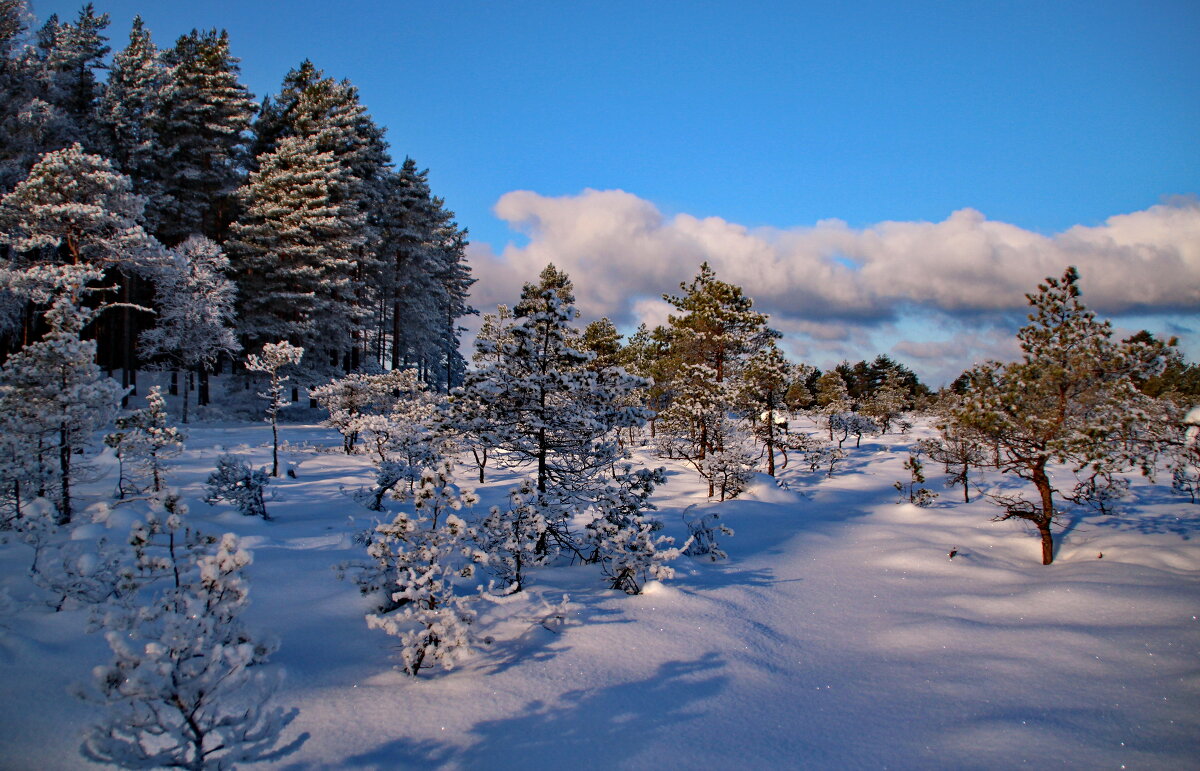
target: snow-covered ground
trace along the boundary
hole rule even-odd
[[[269,426],[192,426],[185,454],[173,464],[172,479],[190,505],[192,522],[208,533],[236,532],[254,553],[248,626],[282,640],[273,662],[288,672],[277,703],[300,710],[288,737],[307,732],[308,741],[276,766],[288,769],[509,768],[1043,768],[1198,768],[1200,756],[1200,508],[1137,478],[1132,503],[1120,518],[1086,518],[1068,525],[1053,566],[1039,565],[1039,542],[1015,523],[993,523],[990,503],[961,503],[961,491],[943,489],[939,469],[926,464],[938,501],[930,509],[895,503],[907,446],[923,432],[866,439],[829,479],[792,466],[780,473],[785,490],[763,475],[739,500],[708,503],[693,471],[675,465],[656,498],[669,534],[684,535],[681,513],[690,504],[716,511],[737,534],[721,541],[730,558],[718,563],[681,558],[676,579],[632,597],[607,589],[593,567],[563,567],[533,572],[529,592],[480,610],[479,633],[490,637],[462,667],[411,678],[393,669],[392,638],[365,626],[368,605],[351,582],[337,580],[333,565],[363,555],[350,537],[373,519],[350,495],[371,480],[368,460],[339,453],[340,436],[319,427],[287,425],[281,431],[296,478],[273,481],[270,523],[202,503],[204,481],[224,447],[261,465],[270,462]],[[17,603],[0,621],[0,767],[12,769],[90,768],[77,751],[95,707],[74,699],[69,688],[110,657],[101,635],[84,633],[86,611],[30,605],[29,547],[13,542],[0,548],[0,580]],[[489,471],[478,511],[501,501],[516,475]],[[565,626],[541,623],[566,593],[571,597]],[[86,488],[98,503],[116,483],[111,473]],[[129,523],[123,506],[107,519],[117,531]]]

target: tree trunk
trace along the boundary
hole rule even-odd
[[[278,437],[276,416],[273,414],[271,417],[271,421],[273,440],[273,454],[272,477],[279,478],[278,459]]]
[[[189,420],[189,415],[188,411],[190,398],[190,379],[186,377],[184,379],[184,385],[182,407],[182,420],[183,424],[188,424]]]
[[[62,525],[68,524],[72,517],[72,509],[70,484],[71,462],[71,448],[69,438],[69,432],[65,425],[60,427],[60,444],[59,448],[61,481],[61,504],[57,524]]]
[[[1046,459],[1042,459],[1034,469],[1033,480],[1041,499],[1041,511],[1039,519],[1035,523],[1041,536],[1042,554],[1042,565],[1048,565],[1053,562],[1054,552],[1053,535],[1051,529],[1055,513],[1053,498],[1053,490],[1048,476],[1045,472]]]

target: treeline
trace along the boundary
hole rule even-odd
[[[225,31],[193,31],[161,49],[138,17],[124,46],[112,55],[106,35],[109,19],[87,4],[72,22],[52,16],[37,30],[28,29],[25,0],[0,0],[0,264],[10,270],[59,266],[98,266],[103,274],[89,303],[120,305],[98,317],[86,334],[97,343],[98,364],[111,373],[121,369],[127,387],[139,368],[154,365],[205,375],[235,355],[260,351],[265,343],[286,340],[307,350],[301,379],[312,384],[347,371],[413,367],[424,381],[443,390],[461,382],[466,365],[458,351],[459,319],[473,312],[466,299],[473,280],[465,260],[466,232],[430,188],[427,173],[410,158],[395,166],[383,132],[364,107],[353,84],[327,76],[308,60],[285,75],[279,92],[257,103],[239,79],[238,63]],[[5,291],[0,306],[0,361],[47,334],[44,302]]]

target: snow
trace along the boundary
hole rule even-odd
[[[778,473],[783,486],[760,474],[736,500],[710,503],[694,470],[645,455],[642,465],[667,465],[669,479],[654,496],[667,533],[683,541],[683,510],[717,511],[736,536],[718,536],[728,560],[679,558],[673,581],[650,581],[638,597],[607,589],[598,568],[565,566],[533,570],[526,593],[478,605],[477,634],[491,638],[448,674],[436,668],[414,679],[396,671],[395,640],[366,626],[370,605],[332,566],[363,555],[350,537],[374,520],[351,496],[373,479],[367,456],[345,456],[335,430],[283,424],[281,453],[298,475],[270,480],[269,522],[203,503],[204,482],[221,452],[232,451],[258,467],[270,463],[270,427],[259,425],[192,425],[183,455],[170,463],[170,478],[190,506],[190,521],[213,535],[232,530],[253,555],[246,626],[283,643],[272,661],[288,671],[276,704],[301,710],[284,739],[308,732],[308,741],[278,766],[297,769],[496,768],[806,767],[829,768],[1194,767],[1200,755],[1200,553],[1194,542],[1200,510],[1160,486],[1133,479],[1134,501],[1120,517],[1069,521],[1053,566],[1039,565],[1039,541],[1013,522],[993,523],[994,509],[984,500],[961,504],[961,491],[943,489],[940,466],[927,464],[928,485],[941,495],[931,508],[895,503],[908,447],[929,430],[864,438],[829,478],[792,465]],[[0,548],[0,585],[19,603],[0,621],[0,768],[90,768],[77,749],[95,708],[74,698],[69,689],[110,657],[101,635],[85,633],[86,609],[59,612],[30,602],[29,548],[14,541]],[[78,491],[96,520],[84,534],[123,534],[138,503],[112,505],[113,470]],[[473,514],[503,503],[519,475],[490,469]],[[1011,484],[987,473],[985,486]]]

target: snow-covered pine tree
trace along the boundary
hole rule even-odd
[[[53,14],[37,32],[31,45],[19,46],[26,19],[32,18],[25,2],[7,2],[0,10],[8,36],[2,40],[3,55],[0,66],[0,125],[5,141],[0,144],[0,190],[9,191],[27,172],[40,155],[79,142],[90,152],[101,152],[101,137],[94,119],[94,111],[100,91],[95,72],[103,67],[108,50],[103,32],[108,23],[107,15],[97,15],[90,3],[83,7],[74,23],[61,21]]]
[[[464,390],[492,428],[504,461],[519,467],[536,469],[534,479],[542,506],[556,502],[568,507],[577,502],[587,502],[605,474],[625,455],[614,433],[625,427],[644,425],[649,411],[629,403],[626,398],[642,381],[617,370],[592,371],[585,367],[592,357],[569,346],[568,339],[576,334],[571,324],[575,316],[570,279],[551,265],[542,272],[540,284],[525,284],[510,332],[513,341],[499,346],[497,363],[469,374]],[[566,509],[557,515],[549,514],[552,537],[562,546],[574,548],[573,539],[566,529]]]
[[[192,236],[170,252],[157,272],[155,280],[156,290],[157,324],[139,337],[142,356],[163,358],[175,371],[210,371],[220,356],[236,353],[240,348],[233,333],[235,286],[226,275],[230,263],[217,244],[202,236]],[[188,423],[190,377],[183,377],[182,422]]]
[[[389,577],[390,603],[383,611],[366,616],[368,627],[380,629],[400,639],[401,670],[414,676],[437,661],[445,669],[451,669],[470,649],[472,641],[470,626],[475,616],[468,597],[457,588],[458,581],[473,576],[475,565],[481,557],[473,547],[473,531],[456,512],[477,502],[473,493],[458,488],[448,462],[424,470],[413,495],[412,513],[400,511],[392,522],[378,525],[367,551],[377,564],[381,573]]]
[[[79,266],[59,266],[0,272],[0,281],[12,291],[29,296],[34,304],[52,303],[45,315],[47,333],[8,358],[0,372],[0,416],[6,430],[19,438],[20,451],[38,460],[6,469],[10,471],[33,471],[31,478],[13,480],[18,487],[24,482],[33,483],[32,496],[17,492],[17,511],[23,497],[51,496],[57,509],[58,524],[70,523],[74,509],[72,497],[73,486],[82,469],[79,457],[89,448],[94,432],[109,421],[116,410],[123,391],[117,383],[104,375],[95,363],[95,342],[81,340],[82,329],[103,309],[84,306],[87,284],[102,277],[99,268]],[[53,492],[45,486],[53,480]]]
[[[332,153],[319,151],[315,139],[307,137],[283,138],[275,152],[259,158],[260,167],[237,194],[246,211],[231,229],[231,237],[226,246],[237,274],[239,333],[247,350],[255,349],[268,341],[285,339],[306,349],[311,380],[321,380],[340,369],[342,358],[349,350],[361,314],[356,299],[356,255],[363,242],[363,217],[350,205],[338,202],[335,192],[345,174]]]
[[[888,433],[892,423],[903,413],[907,405],[909,389],[903,373],[898,369],[888,369],[884,375],[884,379],[864,401],[861,410],[863,414],[877,421],[883,433]]]
[[[377,320],[380,330],[377,336],[390,355],[390,367],[415,366],[426,381],[446,388],[457,383],[457,376],[465,366],[458,352],[458,319],[475,311],[466,303],[470,287],[474,282],[465,259],[465,232],[459,228],[442,200],[432,194],[428,181],[428,170],[421,171],[411,158],[406,158],[400,169],[385,180],[384,198],[375,218],[381,232],[382,286],[384,294],[383,315]]]
[[[951,411],[955,425],[977,432],[997,448],[999,470],[1031,482],[1038,496],[1034,502],[1017,496],[992,497],[1005,508],[997,520],[1022,519],[1034,524],[1041,538],[1042,564],[1050,565],[1054,558],[1053,525],[1060,514],[1055,505],[1051,463],[1068,463],[1078,470],[1098,464],[1108,468],[1149,468],[1155,448],[1139,438],[1155,434],[1148,426],[1155,409],[1151,399],[1136,388],[1135,378],[1145,379],[1159,370],[1165,347],[1160,343],[1135,340],[1113,343],[1111,323],[1099,320],[1080,300],[1079,273],[1070,266],[1059,280],[1051,277],[1027,298],[1032,309],[1028,324],[1017,333],[1023,360],[1007,364],[988,362],[969,371],[970,387],[962,402]]]
[[[829,440],[833,442],[834,434],[834,427],[833,416],[851,411],[853,405],[848,388],[841,374],[835,369],[821,375],[817,380],[815,385],[816,389],[815,399],[819,415],[826,424],[829,434]]]
[[[360,101],[357,89],[348,80],[334,81],[307,60],[285,76],[280,94],[274,98],[266,98],[255,126],[254,167],[261,168],[261,159],[276,153],[282,141],[290,137],[306,139],[317,151],[330,153],[340,172],[332,183],[328,194],[334,203],[361,217],[357,240],[350,254],[353,267],[356,324],[352,331],[352,347],[346,350],[345,370],[349,371],[365,365],[370,346],[370,328],[365,324],[385,301],[385,266],[382,261],[379,219],[391,162],[383,130],[376,125]]]
[[[307,733],[280,747],[283,730],[295,717],[298,710],[285,711],[268,703],[280,680],[263,669],[278,643],[257,641],[239,619],[248,603],[249,588],[242,574],[252,559],[233,534],[227,532],[214,547],[212,539],[183,530],[184,507],[170,495],[165,518],[153,518],[131,536],[142,580],[165,577],[167,587],[151,586],[149,598],[114,604],[102,621],[113,656],[111,663],[94,669],[92,680],[77,689],[81,699],[104,706],[106,715],[89,730],[80,751],[88,760],[131,768],[173,767],[190,769],[233,768],[236,764],[275,760],[297,749],[307,738]]]
[[[285,398],[283,385],[290,377],[282,373],[285,369],[299,364],[304,354],[304,348],[292,345],[286,341],[264,344],[261,355],[250,354],[245,362],[247,371],[267,373],[269,380],[267,391],[258,394],[269,401],[266,409],[267,421],[271,423],[273,440],[271,477],[279,477],[278,448],[278,412],[289,403]]]
[[[79,144],[43,155],[17,187],[0,201],[0,242],[11,246],[15,267],[63,264],[97,266],[108,273],[107,279],[127,290],[130,276],[152,276],[164,253],[159,243],[139,226],[143,200],[132,194],[130,178],[116,172],[109,160],[84,152]],[[123,369],[122,386],[130,386],[135,361],[132,350],[133,314],[137,309],[126,305],[121,310],[116,344],[99,351],[101,362]],[[35,340],[42,330],[34,323],[38,316],[28,308],[22,318],[18,340]],[[98,329],[98,342],[113,339]]]
[[[772,340],[748,360],[737,383],[737,403],[742,413],[751,425],[753,434],[763,445],[767,461],[767,474],[774,476],[776,470],[775,457],[777,450],[786,443],[781,440],[780,434],[786,431],[787,419],[786,396],[794,378],[793,367]]]
[[[165,482],[165,461],[179,453],[187,436],[181,430],[168,424],[165,402],[159,385],[150,389],[145,407],[117,417],[114,423],[115,431],[105,436],[105,444],[114,449],[120,462],[120,478],[117,491],[119,497],[148,490],[155,494],[162,492]]]
[[[679,557],[680,549],[673,547],[673,538],[657,534],[662,530],[662,523],[648,515],[655,507],[649,500],[655,489],[666,480],[664,468],[634,470],[628,464],[597,496],[592,508],[594,518],[586,528],[585,542],[589,550],[589,561],[599,563],[612,588],[631,594],[640,594],[647,579],[665,580],[674,577],[674,570],[666,563]]]
[[[122,172],[130,177],[135,192],[154,202],[147,207],[147,215],[153,217],[160,212],[165,170],[161,165],[161,150],[158,133],[163,114],[163,104],[170,79],[170,73],[140,16],[135,16],[127,46],[113,57],[108,79],[99,105],[99,120],[105,131],[105,146],[108,154]],[[157,232],[161,223],[148,218],[145,225],[150,232]]]
[[[475,539],[491,570],[504,585],[503,593],[514,593],[523,590],[530,568],[547,564],[558,555],[550,535],[551,521],[559,516],[551,504],[542,503],[534,479],[523,479],[519,486],[509,489],[507,506],[492,506],[487,516],[482,519],[475,528]]]
[[[256,106],[239,78],[238,59],[231,55],[226,31],[191,31],[162,54],[163,61],[170,67],[170,77],[158,125],[159,167],[164,173],[164,197],[150,202],[153,210],[149,219],[158,224],[157,236],[171,246],[198,232],[221,243],[233,214],[232,197],[241,180],[247,131]]]

